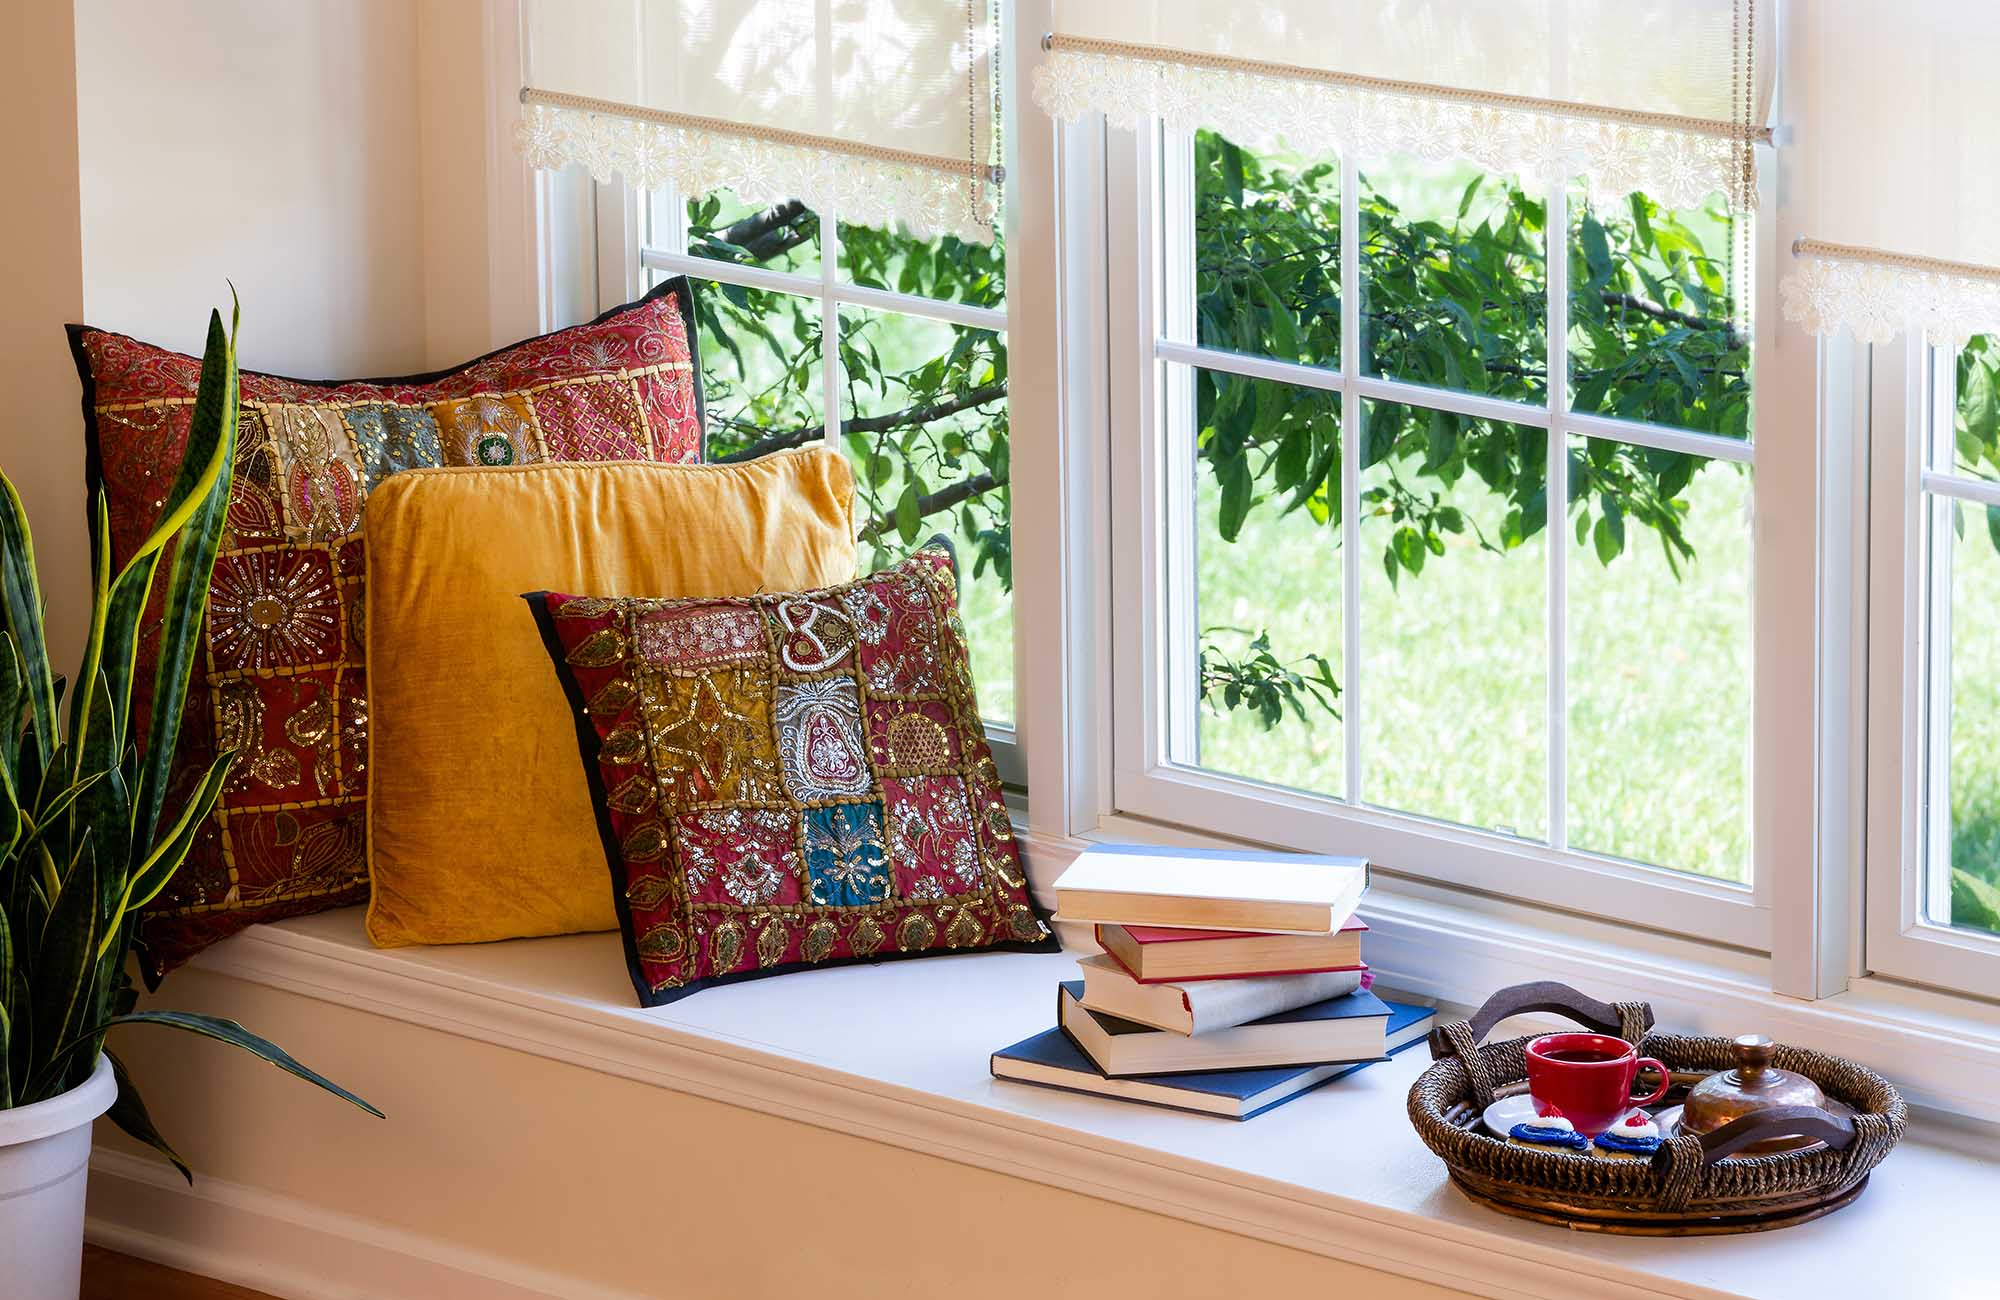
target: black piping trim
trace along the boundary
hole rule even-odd
[[[628,976],[645,1005],[658,1005],[645,1000],[648,991],[639,962],[632,920],[626,900],[622,850],[611,819],[599,756],[601,741],[589,719],[587,704],[576,676],[567,669],[567,652],[555,627],[550,601],[553,592],[538,591],[521,594],[531,609],[537,627],[570,708],[602,848],[606,858],[614,906],[625,953]]]

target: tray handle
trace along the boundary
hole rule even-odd
[[[1642,1002],[1604,1003],[1556,981],[1534,981],[1504,988],[1494,992],[1469,1020],[1435,1026],[1428,1039],[1433,1061],[1455,1054],[1460,1058],[1472,1087],[1476,1105],[1482,1109],[1494,1099],[1494,1084],[1477,1047],[1498,1023],[1512,1016],[1534,1012],[1564,1015],[1577,1023],[1598,1032],[1623,1037],[1636,1045],[1655,1022],[1650,1004]]]
[[[1770,1108],[1743,1116],[1700,1137],[1704,1164],[1712,1163],[1768,1138],[1795,1135],[1817,1138],[1835,1151],[1847,1148],[1856,1139],[1856,1128],[1850,1119],[1819,1107],[1799,1105]]]
[[[1469,1020],[1462,1022],[1476,1047],[1501,1020],[1524,1013],[1564,1014],[1576,1023],[1601,1033],[1624,1037],[1636,1044],[1655,1019],[1649,1003],[1608,1003],[1593,999],[1569,986],[1553,981],[1535,981],[1507,987],[1494,992]],[[1429,1039],[1434,1061],[1452,1053],[1451,1036],[1445,1032],[1455,1026],[1443,1025],[1434,1028]],[[1637,1035],[1625,1032],[1637,1026]]]
[[[1745,1115],[1709,1133],[1677,1137],[1664,1143],[1654,1157],[1654,1167],[1664,1171],[1659,1208],[1674,1213],[1686,1209],[1701,1169],[1756,1143],[1774,1137],[1798,1135],[1816,1138],[1835,1150],[1845,1150],[1855,1142],[1859,1132],[1852,1119],[1812,1105],[1779,1106]]]

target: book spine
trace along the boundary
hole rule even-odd
[[[1175,984],[1195,982],[1235,981],[1292,977],[1331,973],[1352,973],[1366,975],[1369,968],[1365,962],[1319,967],[1306,967],[1295,969],[1250,971],[1218,974],[1158,976],[1142,979],[1114,952],[1106,949],[1106,954],[1119,964],[1137,983],[1144,985]]]
[[[1194,1035],[1225,1029],[1354,992],[1362,986],[1362,971],[1333,971],[1313,974],[1212,981],[1191,981],[1179,986],[1189,1011]]]

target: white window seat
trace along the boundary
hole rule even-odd
[[[1405,1117],[1405,1092],[1429,1056],[1420,1046],[1244,1124],[993,1081],[987,1054],[1052,1024],[1057,982],[1074,974],[1073,955],[971,955],[826,970],[711,989],[662,1009],[634,1007],[615,934],[448,948],[377,951],[364,939],[359,908],[253,929],[198,958],[198,969],[542,1057],[701,1096],[1453,1288],[1489,1296],[1799,1296],[1992,1294],[1988,1265],[1978,1248],[2000,1188],[2000,1168],[1982,1128],[1925,1116],[1855,1204],[1827,1219],[1780,1232],[1726,1238],[1647,1240],[1568,1232],[1506,1218],[1467,1201],[1415,1136]]]

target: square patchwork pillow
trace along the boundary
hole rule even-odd
[[[678,278],[590,323],[522,342],[451,370],[399,379],[312,382],[243,371],[234,485],[210,591],[203,658],[195,662],[177,774],[182,783],[196,781],[219,748],[238,754],[217,809],[178,874],[145,913],[137,933],[148,984],[204,947],[249,925],[366,900],[364,839],[368,744],[361,520],[367,494],[390,475],[415,467],[561,461],[698,462],[703,450],[703,418],[690,286]],[[90,488],[107,494],[114,570],[145,536],[182,456],[201,362],[107,331],[72,325],[71,344],[83,380]],[[150,683],[153,646],[147,643],[137,680]]]
[[[807,967],[972,949],[1054,951],[1058,943],[1030,897],[974,697],[949,544],[938,538],[893,568],[843,587],[727,600],[614,599],[541,593],[529,597],[577,719],[633,983],[643,1005],[661,1005],[704,987]]]

